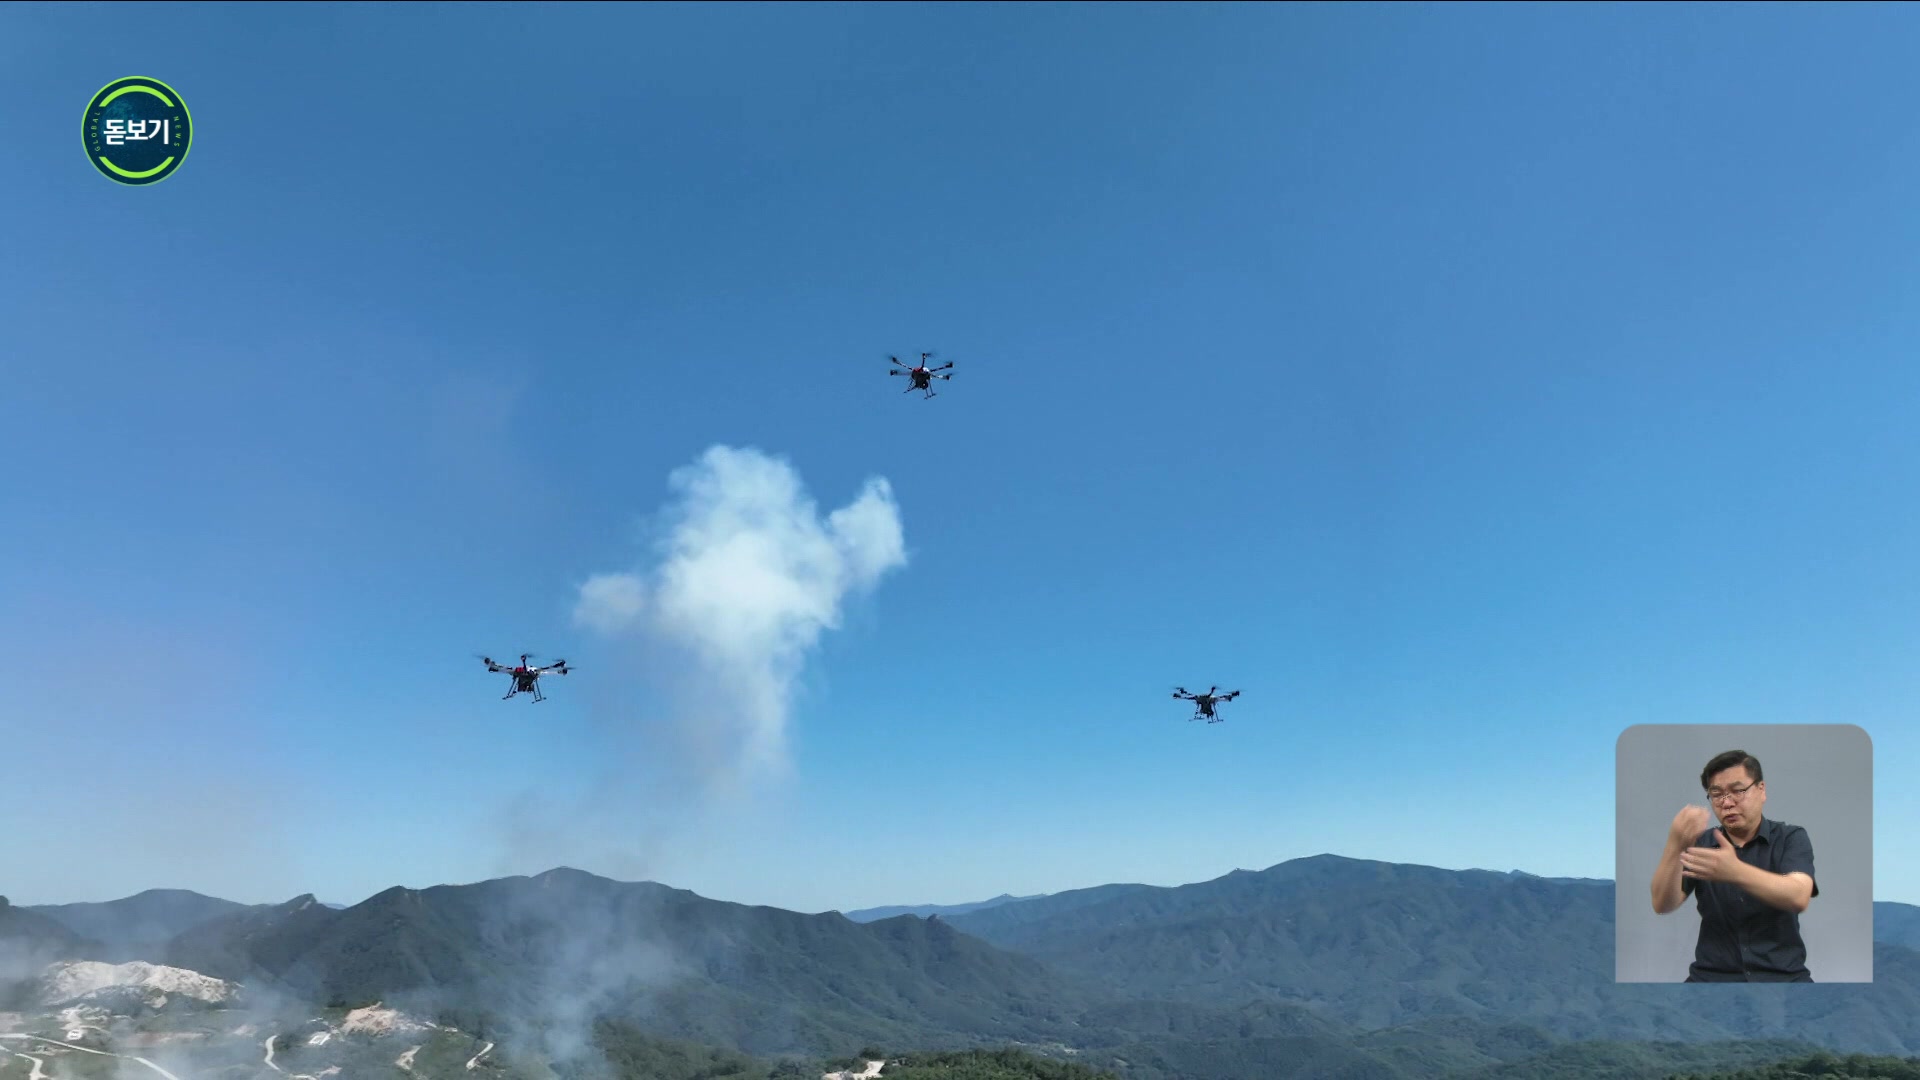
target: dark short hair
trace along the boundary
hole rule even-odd
[[[1731,750],[1715,756],[1707,764],[1701,775],[1702,789],[1707,789],[1713,776],[1735,766],[1744,766],[1753,783],[1757,783],[1763,780],[1761,764],[1758,759],[1742,750]]]

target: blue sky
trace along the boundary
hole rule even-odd
[[[0,716],[9,895],[21,904],[107,898],[163,885],[254,901],[473,880],[564,864],[802,910],[970,900],[1127,880],[1174,884],[1319,853],[1563,875],[1612,876],[1615,737],[1631,723],[1859,723],[1876,745],[1876,896],[1920,903],[1920,871],[1894,821],[1918,819],[1920,575],[1914,423],[1920,391],[1920,129],[1912,115],[1920,16],[1899,8],[1046,6],[13,6],[1,9],[0,350],[10,467],[0,539],[0,643],[21,673]],[[787,463],[823,518],[884,478],[867,508],[899,524],[900,559],[840,575],[868,547],[813,521],[807,501],[745,502],[733,525],[814,552],[784,631],[792,692],[752,698],[778,656],[694,663],[663,625],[606,634],[577,619],[581,585],[601,574],[666,585],[652,537],[703,532],[668,481],[718,446]],[[86,164],[73,122],[97,87],[131,73],[163,78],[187,99],[197,130],[185,167],[147,189],[115,186]],[[531,648],[581,669],[531,706],[470,657]],[[884,358],[931,347],[957,367],[934,401],[903,395]],[[783,763],[716,789],[747,731],[773,728]],[[1243,688],[1221,725],[1188,724],[1173,684]],[[722,574],[717,603],[773,603]]]

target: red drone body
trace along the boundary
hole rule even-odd
[[[512,680],[511,686],[503,701],[521,692],[530,693],[535,703],[545,700],[538,683],[542,676],[551,674],[566,675],[571,670],[563,658],[548,666],[531,666],[527,663],[532,654],[521,654],[519,665],[509,668],[492,661],[489,657],[481,656],[489,671],[509,674]]]

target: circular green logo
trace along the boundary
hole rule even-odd
[[[102,174],[120,184],[141,185],[156,183],[175,172],[188,154],[192,135],[191,119],[184,101],[172,88],[154,78],[130,77],[117,80],[102,88],[88,104],[83,120],[83,141],[88,158]]]

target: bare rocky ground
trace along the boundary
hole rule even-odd
[[[317,1010],[252,998],[243,987],[186,970],[155,965],[83,962],[52,964],[39,981],[37,1001],[24,1010],[0,1014],[0,1080],[360,1080],[450,1080],[500,1075],[489,1042],[383,1006]]]

